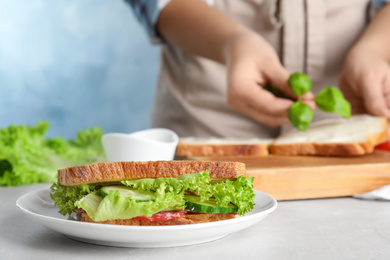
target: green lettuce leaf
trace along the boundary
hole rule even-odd
[[[177,194],[171,193],[166,193],[162,192],[163,188],[156,192],[157,195],[154,201],[138,202],[128,197],[122,196],[118,190],[111,191],[108,195],[103,198],[94,194],[90,194],[75,203],[76,206],[85,210],[90,218],[96,221],[103,221],[115,219],[130,219],[139,216],[144,216],[151,217],[152,215],[161,211],[175,209],[180,210],[185,208],[185,202],[183,197]]]
[[[148,191],[156,191],[163,186],[165,188],[165,192],[172,192],[184,194],[185,191],[197,191],[201,190],[205,187],[210,184],[209,170],[204,172],[191,174],[186,174],[176,178],[156,178],[158,179],[149,178],[130,180],[125,180],[121,182],[126,186],[141,190]]]
[[[72,214],[73,214],[76,208],[75,202],[76,202],[84,197],[89,194],[96,193],[99,186],[92,186],[84,184],[85,185],[69,186],[62,186],[55,182],[51,187],[51,192],[50,196],[54,203],[55,207],[59,208],[59,213],[63,215],[68,215],[71,220],[73,218]]]
[[[75,140],[68,140],[59,137],[47,139],[44,136],[49,127],[49,122],[40,122],[34,127],[19,125],[11,125],[0,130],[0,186],[11,186],[31,184],[41,182],[47,183],[56,181],[57,175],[57,169],[64,168],[70,166],[81,165],[104,161],[106,160],[104,154],[103,148],[101,144],[101,139],[103,132],[97,127],[80,131]]]
[[[239,175],[236,180],[232,181],[228,180],[224,182],[218,183],[211,186],[211,192],[214,198],[215,197],[217,201],[217,205],[222,207],[226,206],[230,203],[232,203],[238,207],[238,215],[243,215],[248,212],[251,211],[254,205],[254,201],[255,195],[253,191],[253,183],[254,177],[247,177]]]
[[[173,192],[184,196],[184,192],[188,191],[193,192],[200,196],[201,201],[206,201],[212,197],[215,197],[217,201],[217,206],[226,206],[230,203],[235,204],[238,208],[238,214],[243,215],[252,210],[254,203],[253,201],[255,196],[253,189],[253,177],[247,177],[239,175],[235,181],[227,180],[223,182],[215,183],[210,183],[209,171],[205,171],[200,173],[183,175],[177,178],[167,178],[147,179],[129,180],[121,181],[124,185],[141,190],[148,191],[155,191],[163,185],[165,192]]]

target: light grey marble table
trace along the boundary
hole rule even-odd
[[[390,259],[390,202],[372,201],[367,201],[350,198],[343,198],[291,201],[280,202],[277,209],[271,214],[254,226],[216,241],[197,245],[157,249],[119,248],[93,245],[75,241],[32,222],[24,213],[15,206],[16,199],[27,192],[50,187],[46,184],[8,188],[4,187],[0,188],[0,259],[84,259],[170,259],[200,260],[211,259],[331,259]]]

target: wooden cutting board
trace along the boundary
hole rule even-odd
[[[390,152],[376,151],[372,154],[355,157],[326,157],[304,156],[278,156],[272,155],[264,157],[198,157],[193,159],[200,160],[223,161],[238,161],[246,164],[246,175],[255,177],[254,184],[254,188],[267,193],[279,200],[288,200],[322,198],[349,196],[368,192],[381,187],[390,183]]]

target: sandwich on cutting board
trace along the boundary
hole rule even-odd
[[[310,125],[306,131],[300,131],[294,128],[284,133],[275,139],[250,139],[246,140],[240,139],[208,138],[197,138],[191,137],[181,138],[178,145],[176,153],[178,156],[189,157],[216,156],[265,156],[269,154],[282,155],[307,155],[330,156],[354,156],[373,153],[375,146],[387,140],[388,136],[388,122],[385,118],[368,115],[354,115],[347,119],[339,118],[322,120]]]
[[[53,184],[51,188],[51,197],[60,213],[72,217],[78,212],[79,221],[106,224],[146,226],[196,224],[234,218],[238,215],[243,215],[251,211],[254,205],[253,177],[245,177],[245,164],[236,162],[176,161],[153,161],[139,162],[130,161],[126,162],[114,162],[98,163],[82,166],[70,167],[58,170],[58,183]]]

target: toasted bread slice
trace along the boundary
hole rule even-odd
[[[206,138],[188,137],[180,138],[176,151],[176,155],[184,157],[191,157],[214,156],[268,156],[268,147],[271,143],[273,139],[242,139],[220,138]]]
[[[292,129],[279,137],[270,145],[270,154],[285,155],[310,155],[333,156],[354,156],[361,155],[373,152],[376,145],[384,141],[388,138],[388,122],[385,118],[366,115],[355,115],[348,119],[329,119],[316,122],[311,125],[307,130],[303,132],[296,129]]]
[[[215,214],[208,213],[190,214],[186,214],[178,218],[168,220],[160,221],[147,221],[135,219],[127,219],[121,220],[123,219],[110,220],[99,222],[94,221],[88,216],[86,212],[83,212],[81,216],[81,222],[88,222],[106,224],[121,225],[144,226],[157,226],[178,225],[182,225],[204,223],[211,222],[229,219],[235,218],[237,214],[229,213],[225,213]]]
[[[128,179],[150,178],[169,177],[178,177],[185,174],[198,173],[209,169],[211,178],[224,178],[231,179],[236,178],[237,175],[245,175],[245,164],[237,162],[199,161],[156,161],[138,162],[130,161],[128,162],[116,162],[96,163],[82,166],[70,167],[58,170],[58,183],[63,186],[67,186],[83,184],[116,183]]]

